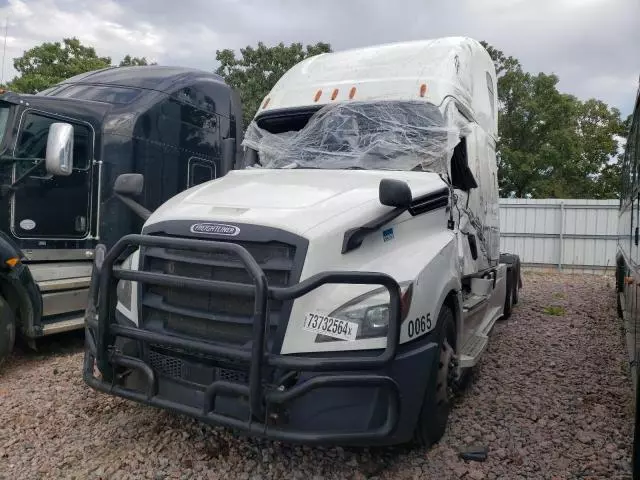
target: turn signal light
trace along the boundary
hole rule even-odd
[[[5,262],[8,266],[13,268],[14,267],[19,263],[19,258],[17,257],[12,257],[5,261]]]

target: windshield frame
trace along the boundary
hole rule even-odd
[[[6,134],[10,132],[10,128],[13,123],[13,114],[16,106],[8,102],[0,100],[0,147],[3,145],[8,136],[9,135]]]

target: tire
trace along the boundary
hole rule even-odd
[[[511,254],[504,253],[499,255],[499,262],[504,263],[508,265],[507,272],[507,294],[505,298],[505,308],[504,319],[508,318],[511,314],[514,305],[518,304],[519,298],[519,289],[521,285],[520,267],[521,265],[519,256]],[[506,298],[510,296],[512,298]]]
[[[517,306],[519,299],[519,290],[521,287],[521,280],[520,261],[519,257],[516,257],[515,272],[513,280],[513,295],[512,304]]]
[[[512,266],[507,269],[506,282],[506,290],[505,295],[504,310],[502,319],[504,320],[508,319],[511,315],[514,303],[514,290],[517,289],[517,281],[516,272]]]
[[[451,366],[453,359],[456,334],[455,320],[452,310],[444,304],[437,319],[438,351],[438,357],[434,362],[431,368],[431,373],[414,433],[414,442],[423,447],[429,447],[438,442],[445,433],[451,407],[451,380],[452,376]]]
[[[9,356],[12,352],[15,344],[15,338],[16,332],[15,317],[10,307],[3,297],[0,296],[0,365],[4,364]]]
[[[620,298],[620,294],[624,292],[624,265],[618,262],[616,269],[616,300],[617,312],[618,318],[622,319],[624,314],[622,304]]]

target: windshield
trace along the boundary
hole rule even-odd
[[[268,126],[262,128],[254,121],[248,126],[243,145],[258,151],[259,167],[266,168],[370,169],[385,170],[413,170],[418,169],[446,173],[448,160],[459,139],[459,129],[445,125],[444,118],[436,106],[420,101],[378,101],[374,102],[355,102],[326,105],[314,114],[300,131],[287,131],[273,134],[267,130]]]
[[[72,98],[86,100],[96,101],[113,104],[127,104],[133,101],[141,94],[142,90],[134,88],[117,86],[108,86],[76,84],[77,85],[66,85],[46,90],[40,93],[41,95]]]

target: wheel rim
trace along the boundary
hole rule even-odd
[[[448,339],[444,338],[440,353],[438,375],[436,393],[436,401],[438,408],[447,408],[451,399],[453,393],[452,388],[452,381],[454,357],[454,350],[450,345]]]

